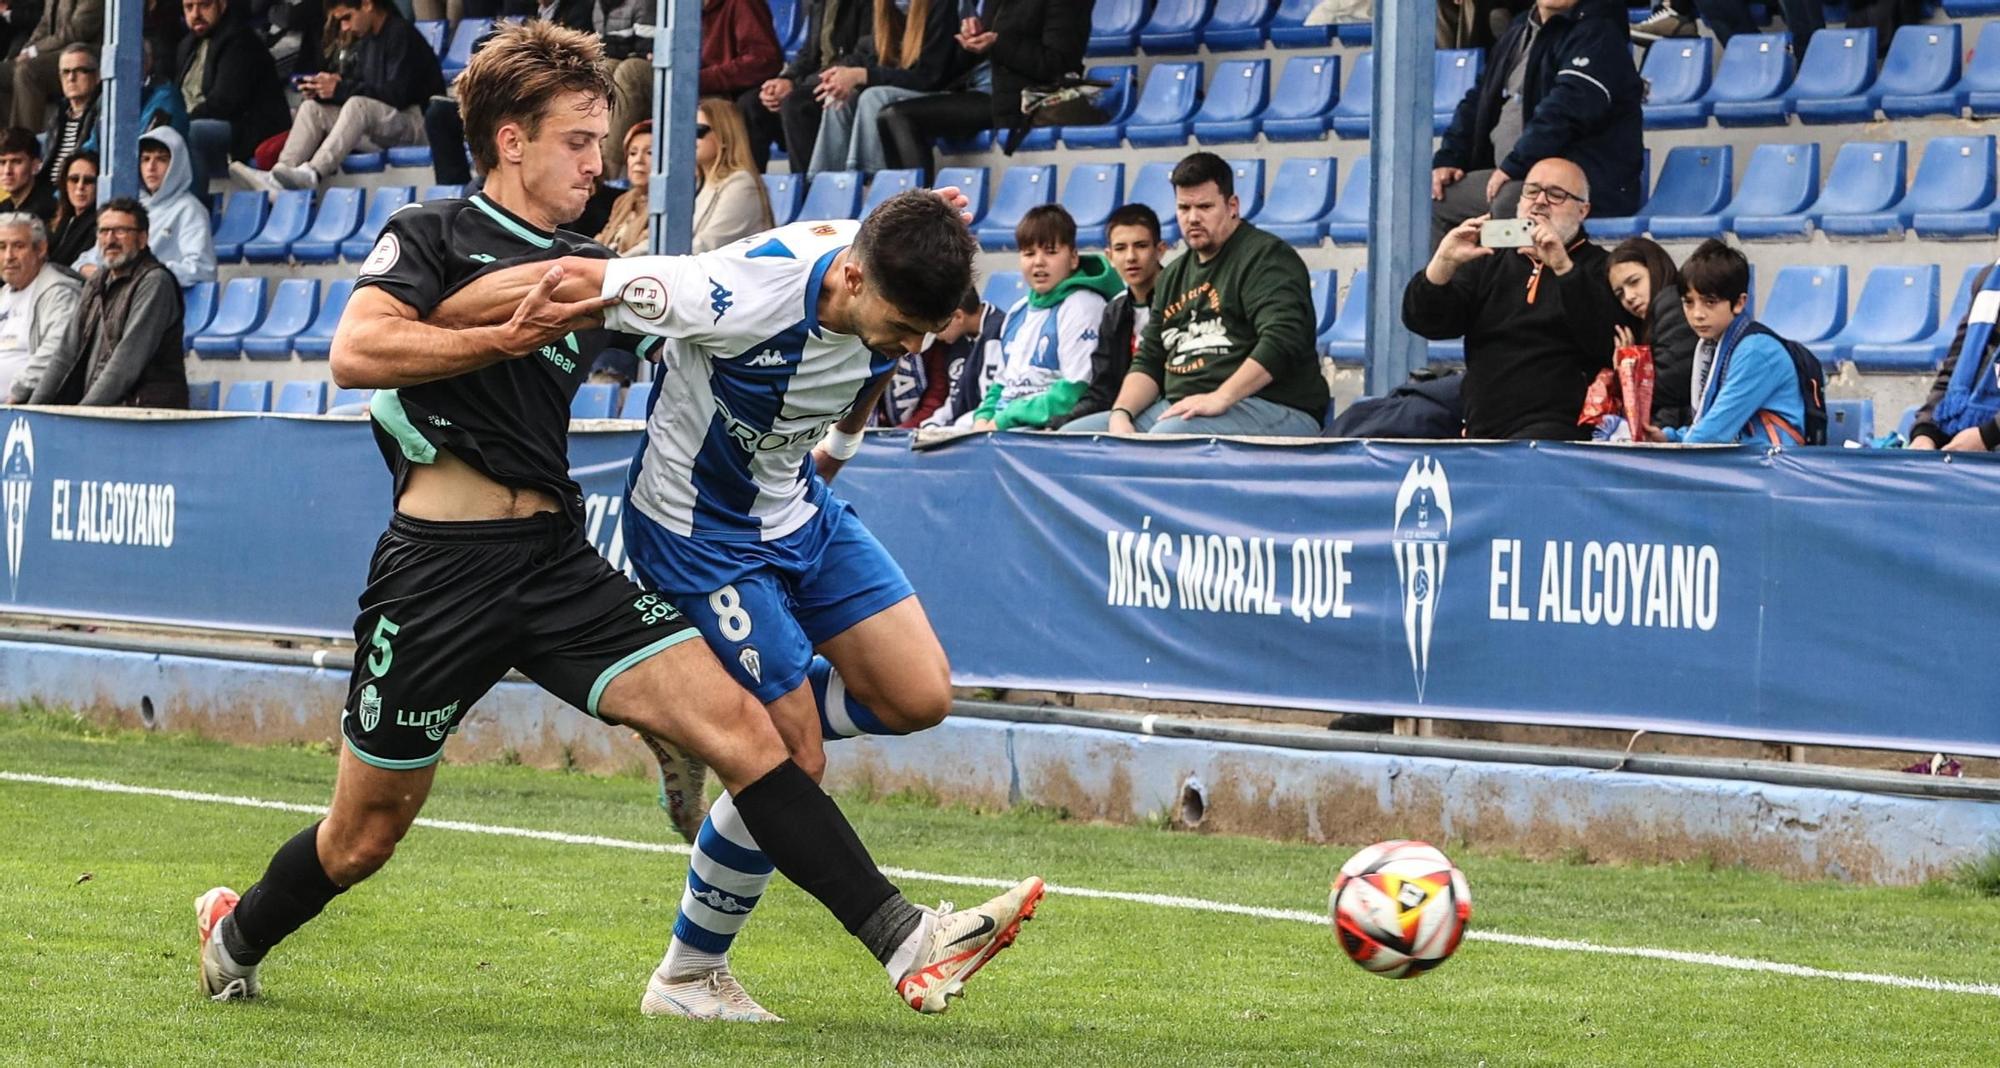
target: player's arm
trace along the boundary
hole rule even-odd
[[[337,327],[330,353],[332,377],[340,388],[399,388],[462,374],[497,362],[533,353],[574,329],[595,325],[605,304],[592,289],[584,300],[559,300],[569,274],[564,261],[553,266],[545,263],[529,265],[535,279],[513,298],[507,314],[493,323],[451,329],[419,318],[419,311],[374,285],[356,288]]]
[[[849,413],[836,422],[825,439],[814,448],[812,455],[816,471],[823,480],[831,482],[846,461],[858,450],[862,433],[893,375],[893,369],[876,377],[864,391]]]
[[[547,260],[494,269],[477,277],[440,302],[424,320],[434,326],[454,330],[505,324],[514,316],[524,300],[542,283],[551,265]],[[593,304],[598,310],[610,306],[616,299],[600,299],[606,261],[598,258],[570,256],[553,261],[562,272],[548,298],[558,304],[578,305]]]

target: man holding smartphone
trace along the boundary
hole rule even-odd
[[[1544,159],[1527,171],[1515,220],[1493,220],[1481,214],[1448,230],[1428,265],[1409,281],[1404,293],[1403,321],[1412,332],[1434,340],[1465,338],[1466,375],[1463,390],[1467,438],[1582,440],[1589,432],[1577,423],[1586,387],[1599,369],[1610,366],[1617,302],[1608,282],[1608,254],[1585,239],[1583,223],[1590,210],[1590,186],[1581,168],[1566,159]]]

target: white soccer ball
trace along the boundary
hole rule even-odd
[[[1471,896],[1463,874],[1437,849],[1421,841],[1396,840],[1375,844],[1360,851],[1342,866],[1329,898],[1329,910],[1336,940],[1348,957],[1369,972],[1391,978],[1407,978],[1419,975],[1448,959],[1458,947],[1471,915]]]

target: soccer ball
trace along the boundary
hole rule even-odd
[[[1471,897],[1463,874],[1437,849],[1421,841],[1396,840],[1371,845],[1343,864],[1328,900],[1335,937],[1344,952],[1364,970],[1390,978],[1407,978],[1419,975],[1448,959],[1458,947],[1471,914]]]

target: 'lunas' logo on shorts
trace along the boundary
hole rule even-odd
[[[460,702],[455,701],[445,707],[428,711],[414,712],[399,709],[396,714],[396,726],[424,729],[427,737],[433,741],[442,741],[450,731],[450,725],[459,710]]]
[[[361,726],[364,733],[374,731],[379,723],[381,711],[381,699],[376,687],[372,683],[364,686],[359,695],[358,709]]]

